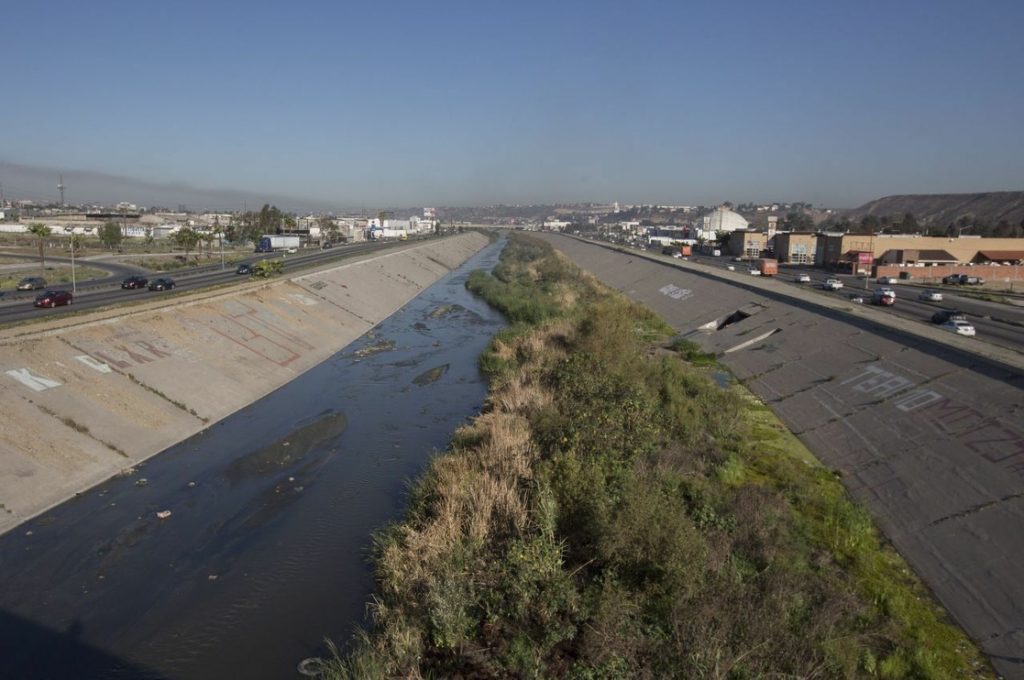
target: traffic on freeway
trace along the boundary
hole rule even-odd
[[[847,301],[853,304],[877,305],[878,309],[908,319],[942,328],[952,333],[968,336],[979,342],[985,342],[1016,351],[1024,351],[1024,307],[997,301],[984,300],[965,294],[964,286],[896,280],[887,277],[883,283],[878,279],[827,272],[811,266],[779,264],[775,280],[792,285],[815,290],[820,294]],[[754,273],[753,260],[723,256],[718,257],[695,253],[686,259],[697,263],[742,273]],[[959,312],[961,316],[956,318],[961,324],[948,323],[949,319],[939,319],[939,312]],[[964,329],[962,322],[966,322],[973,330],[974,334]],[[970,292],[977,292],[977,287],[969,287]],[[893,291],[891,296],[881,291]]]
[[[162,299],[166,296],[246,279],[238,274],[239,267],[234,264],[222,266],[220,262],[177,270],[170,274],[162,273],[149,275],[139,268],[113,264],[104,265],[91,261],[89,267],[107,269],[112,275],[101,279],[78,282],[75,287],[72,305],[61,302],[56,306],[35,306],[35,301],[39,294],[39,290],[5,291],[0,300],[0,324],[114,305],[157,297]],[[310,249],[293,254],[279,253],[254,255],[246,262],[250,265],[260,260],[279,260],[287,272],[394,246],[395,242],[365,242],[327,249]],[[48,291],[72,291],[72,284],[59,284],[46,287]],[[157,280],[171,280],[171,284],[152,285]]]

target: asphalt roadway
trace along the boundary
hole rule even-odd
[[[626,253],[559,235],[543,234],[546,239],[598,279],[650,307],[683,334],[714,352],[738,379],[769,406],[827,467],[839,472],[850,493],[869,508],[885,535],[920,575],[946,609],[988,655],[1000,675],[1024,679],[1024,455],[1024,356],[1002,348],[972,352],[971,338],[960,338],[929,326],[866,310],[822,307],[815,292],[732,274],[733,282],[690,264]]]
[[[216,285],[239,282],[246,278],[235,274],[236,265],[227,265],[224,269],[219,262],[167,272],[152,272],[135,266],[98,260],[79,260],[78,265],[109,270],[112,276],[77,283],[73,304],[52,309],[33,308],[32,302],[41,291],[8,291],[0,300],[0,324],[9,323],[96,308],[145,300],[151,301],[153,296],[172,296],[178,293]],[[410,242],[384,241],[349,244],[324,250],[313,249],[300,251],[296,254],[254,254],[245,261],[250,263],[263,259],[281,259],[286,272],[379,249],[403,245]],[[152,292],[145,289],[121,289],[122,278],[140,273],[150,279],[161,277],[173,278],[177,286],[171,291]],[[71,283],[51,285],[46,289],[71,290]],[[46,258],[60,263],[71,263],[68,258]],[[5,257],[13,256],[5,253]]]

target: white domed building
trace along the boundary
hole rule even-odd
[[[724,206],[720,206],[701,218],[698,237],[710,240],[716,239],[716,233],[721,231],[732,232],[738,230],[746,230],[749,226],[748,221],[737,213]]]

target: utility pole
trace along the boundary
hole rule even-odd
[[[77,293],[75,270],[75,233],[72,231],[70,239],[71,241],[71,256],[72,278],[72,295],[76,295]]]
[[[61,174],[59,180],[57,187],[59,189],[61,206],[63,208],[65,205],[65,199],[64,194],[65,186],[63,183],[63,179]]]

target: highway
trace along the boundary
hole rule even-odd
[[[130,265],[89,260],[86,265],[91,268],[102,268],[112,272],[111,276],[89,281],[78,282],[73,304],[52,309],[36,308],[31,305],[39,291],[8,291],[0,300],[0,325],[88,309],[93,309],[142,300],[147,301],[217,285],[248,280],[248,277],[235,275],[235,265],[227,265],[222,270],[220,262],[168,272],[152,272]],[[262,259],[275,259],[283,262],[285,272],[293,272],[299,269],[395,246],[397,241],[368,242],[339,246],[325,250],[300,251],[295,254],[276,253],[272,254],[254,254],[245,260],[252,263]],[[142,274],[151,279],[157,277],[171,277],[176,283],[174,290],[157,292],[146,289],[123,289],[119,287],[123,278],[134,274]],[[71,290],[71,284],[66,283],[46,287],[55,290]],[[71,261],[64,258],[47,258],[64,263]]]
[[[1024,353],[1024,308],[1008,304],[975,299],[965,295],[958,295],[959,287],[944,285],[928,286],[920,284],[899,282],[888,286],[897,292],[897,303],[891,307],[876,307],[885,312],[930,325],[932,314],[943,309],[955,309],[964,313],[977,332],[974,340]],[[787,265],[781,264],[776,280],[798,286],[812,289],[825,296],[853,301],[856,296],[864,299],[863,304],[870,304],[872,290],[883,286],[870,278],[865,289],[865,277],[836,274],[809,266]],[[732,265],[738,273],[749,269],[749,262],[735,262],[731,258],[702,255],[690,256],[689,260],[705,265],[725,268]],[[918,297],[926,288],[942,292],[944,298],[942,302],[919,301]],[[824,281],[829,278],[836,278],[844,282],[844,288],[838,291],[823,290]],[[810,274],[811,283],[797,283],[797,274]]]

